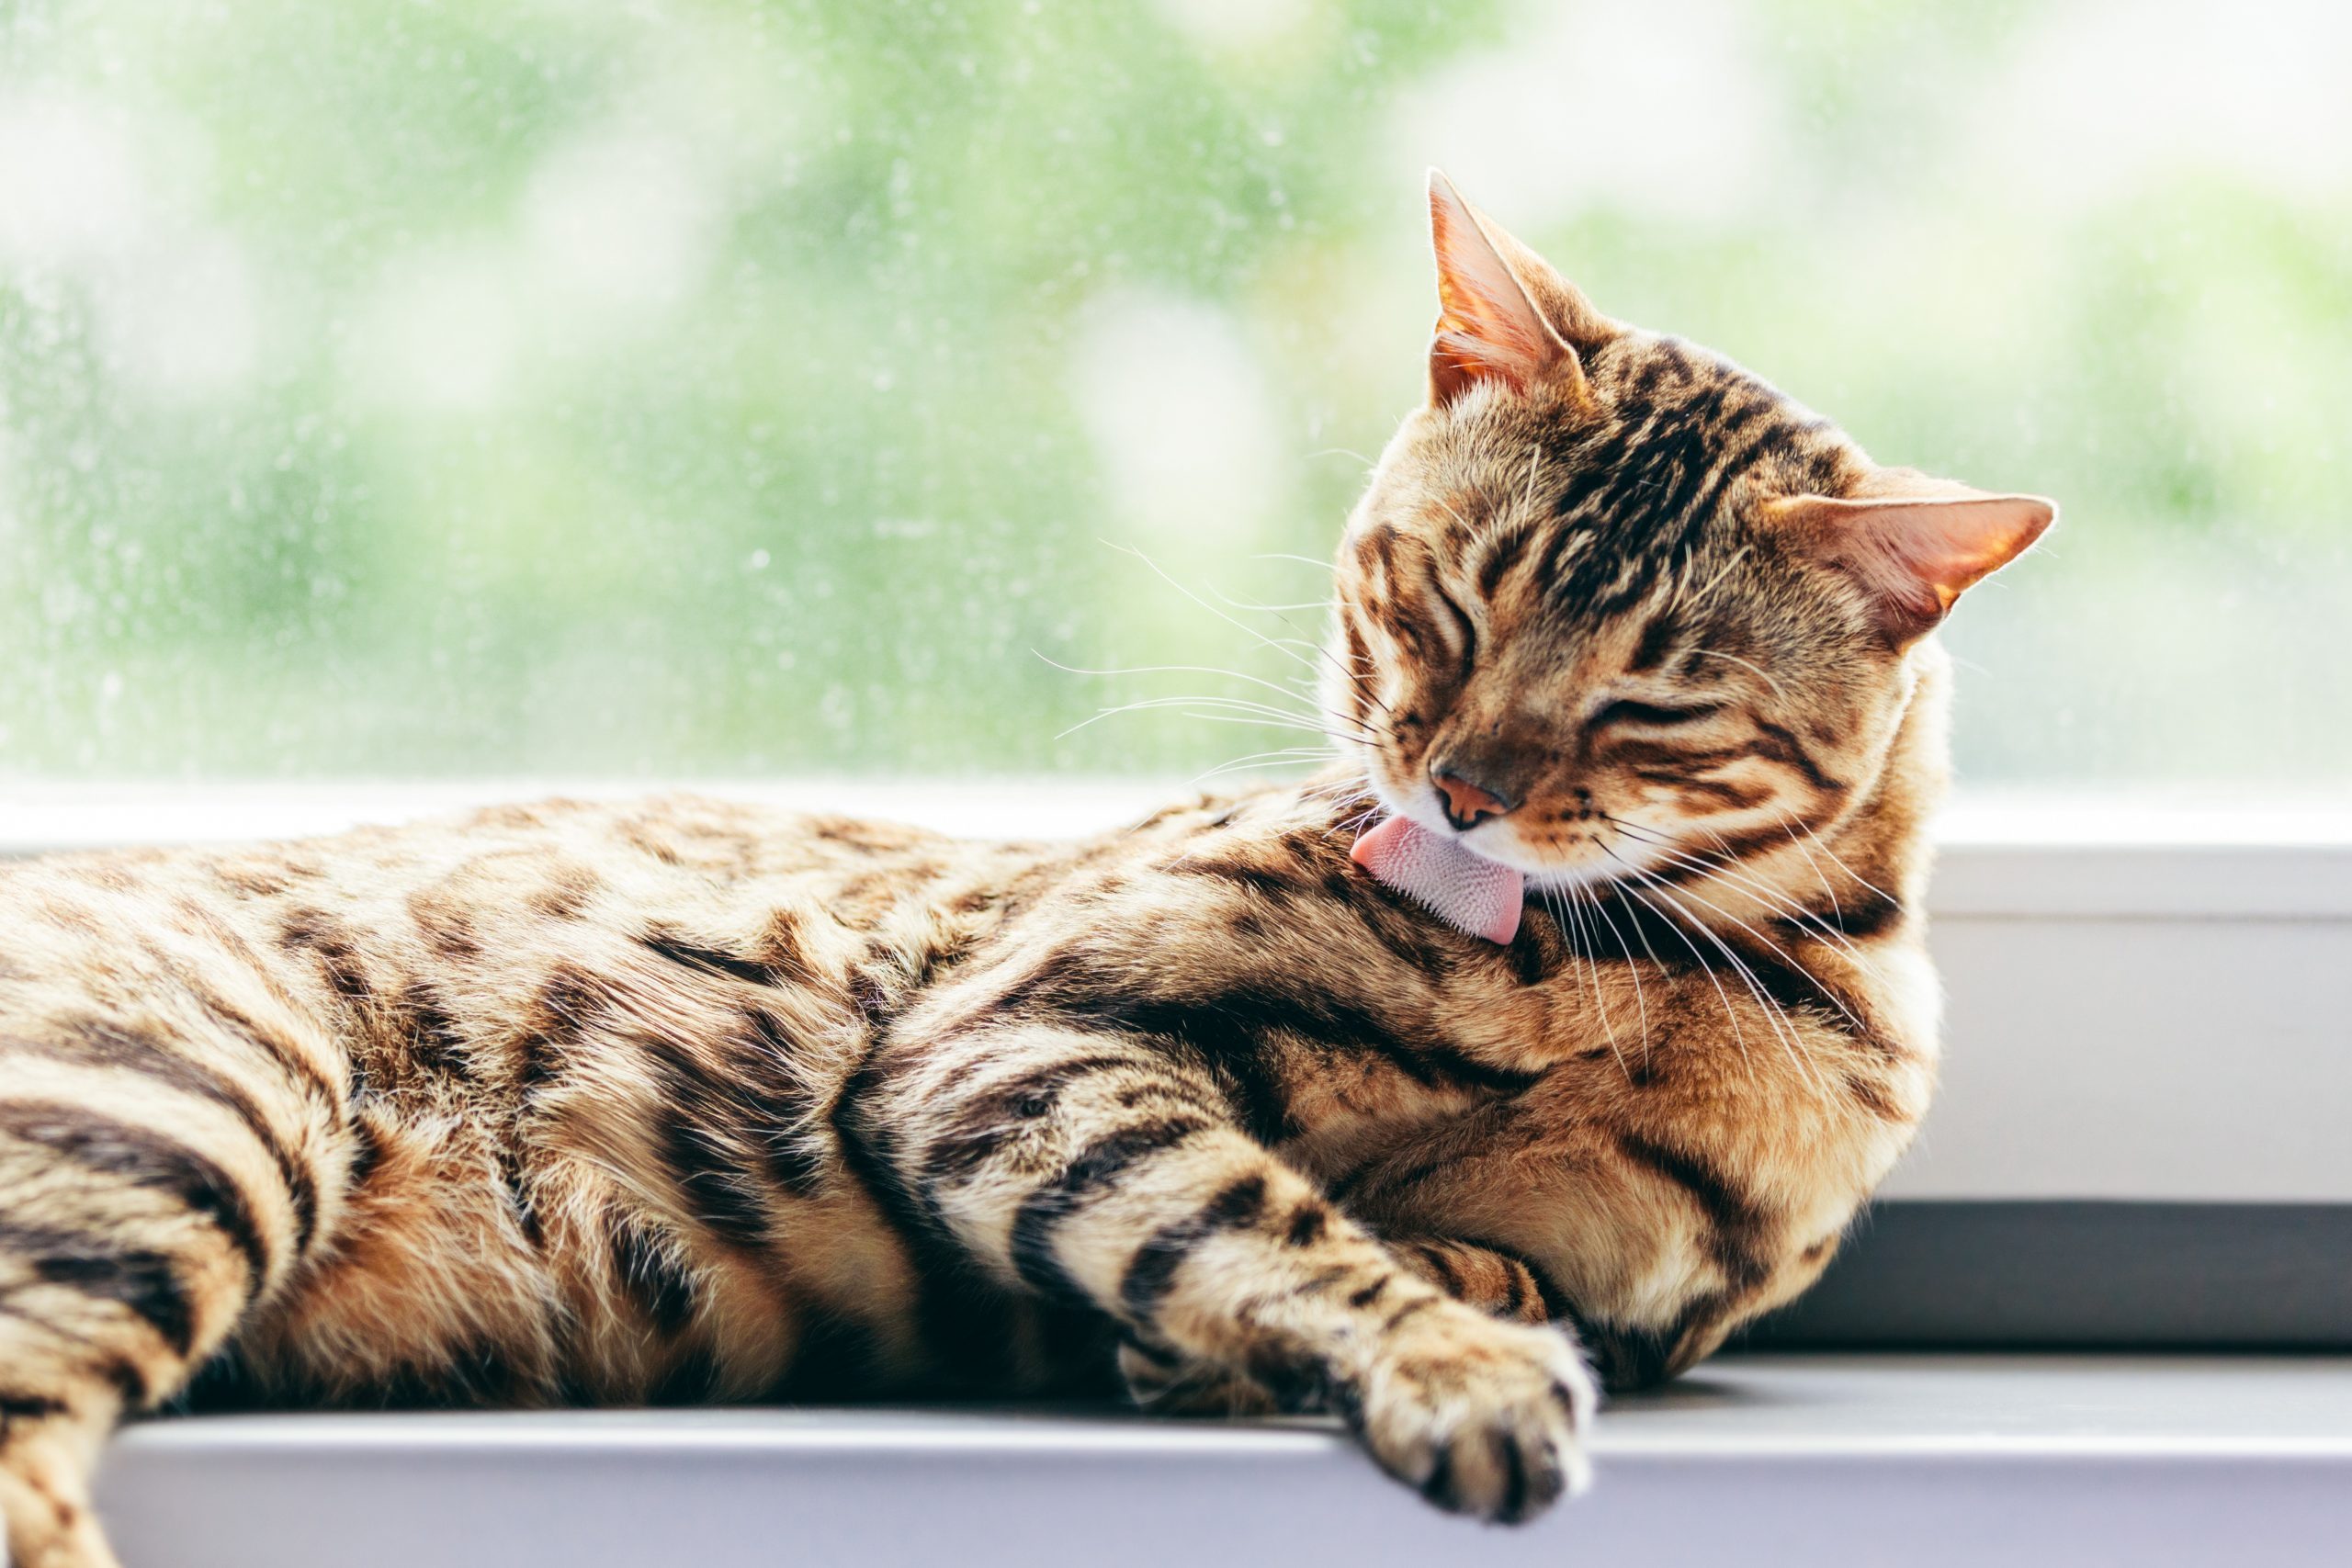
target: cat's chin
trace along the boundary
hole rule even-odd
[[[1566,863],[1521,852],[1509,842],[1479,842],[1477,833],[1461,834],[1448,827],[1437,829],[1471,854],[1520,874],[1531,892],[1565,893],[1604,887],[1649,869],[1655,857],[1630,844],[1615,853],[1596,850],[1591,855]]]

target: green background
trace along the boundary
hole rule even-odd
[[[2129,7],[1804,1],[1642,9],[1348,3],[630,5],[384,0],[0,1],[0,770],[26,777],[1190,772],[1298,738],[1145,708],[1064,735],[1103,703],[1251,688],[1212,676],[1091,678],[1048,665],[1207,664],[1277,678],[1298,671],[1124,552],[1139,547],[1203,597],[1312,604],[1327,554],[1364,467],[1419,390],[1430,299],[1419,180],[1432,161],[1618,314],[1717,346],[1843,422],[1880,457],[2063,501],[2052,543],[1962,606],[1962,766],[1978,783],[2324,787],[2352,780],[2344,380],[2352,360],[2352,209],[2345,160],[2295,117],[2346,50],[2324,10],[2302,38],[2210,7],[2196,28],[2142,29]],[[1233,614],[1277,638],[1319,629],[1307,608]],[[2211,58],[2257,30],[2260,71]]]

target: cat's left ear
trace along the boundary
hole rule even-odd
[[[1878,470],[1861,494],[1845,498],[1811,495],[1775,498],[1763,505],[1764,520],[1777,532],[1849,573],[1872,593],[1882,628],[1898,647],[1909,643],[1939,625],[1962,592],[2016,558],[2037,540],[2056,519],[2056,503],[2037,495],[1988,493],[1902,470]]]
[[[1544,378],[1571,378],[1580,385],[1583,373],[1576,354],[1543,313],[1475,212],[1441,172],[1431,169],[1429,178],[1431,231],[1441,309],[1430,351],[1430,400],[1442,408],[1482,382],[1497,382],[1523,392]]]

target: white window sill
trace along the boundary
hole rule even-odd
[[[1901,1562],[1911,1568],[2045,1564],[2338,1563],[2352,1531],[2352,1363],[2336,1359],[1743,1357],[1719,1359],[1667,1391],[1618,1403],[1600,1424],[1595,1489],[1525,1530],[1485,1529],[1431,1513],[1318,1423],[1214,1424],[1021,1413],[772,1411],[195,1418],[138,1426],[116,1440],[101,1479],[100,1502],[128,1568],[362,1568],[773,1564],[1180,1565],[1639,1562],[1652,1567]]]

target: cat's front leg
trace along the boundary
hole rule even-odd
[[[1540,1275],[1526,1260],[1491,1247],[1450,1237],[1389,1237],[1383,1242],[1400,1263],[1458,1300],[1498,1318],[1541,1326],[1565,1316],[1549,1301]],[[1187,1362],[1152,1347],[1126,1338],[1118,1348],[1118,1364],[1125,1384],[1138,1405],[1156,1413],[1221,1416],[1265,1416],[1280,1409],[1272,1394],[1243,1373],[1222,1366]]]
[[[1566,1314],[1549,1293],[1542,1277],[1527,1260],[1491,1246],[1449,1236],[1390,1237],[1386,1243],[1402,1262],[1455,1299],[1502,1319],[1539,1325],[1565,1319]]]
[[[1116,1319],[1144,1352],[1246,1374],[1283,1409],[1329,1408],[1343,1416],[1384,1467],[1443,1506],[1491,1518],[1525,1519],[1583,1482],[1595,1384],[1565,1331],[1501,1321],[1448,1296],[1337,1210],[1315,1184],[1243,1131],[1223,1090],[1204,1069],[1146,1041],[1033,1025],[970,1032],[892,1067],[858,1114],[925,1210],[994,1269],[1044,1295],[1083,1302]]]

